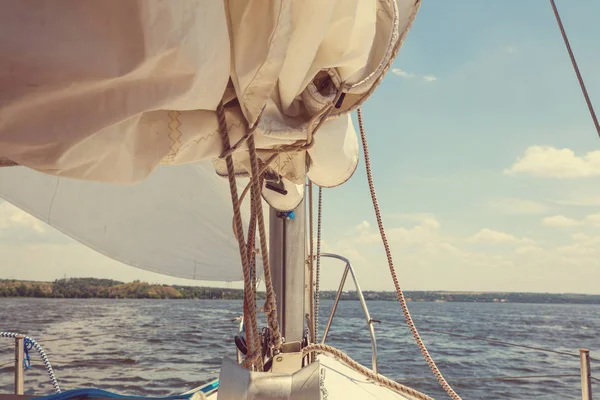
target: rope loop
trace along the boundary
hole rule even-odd
[[[19,333],[11,332],[0,332],[0,337],[12,338],[16,338],[18,336],[24,336],[24,344],[25,358],[27,361],[24,360],[24,364],[26,361],[29,365],[29,368],[25,365],[24,365],[27,370],[30,368],[30,361],[28,353],[31,349],[35,348],[39,354],[41,359],[44,364],[51,383],[56,393],[61,393],[61,390],[57,380],[50,362],[45,352],[41,346],[33,339],[25,335]]]
[[[33,349],[33,343],[31,339],[27,337],[25,337],[24,342],[24,358],[23,362],[24,364],[24,368],[28,370],[31,369],[31,363],[29,353],[30,350]]]

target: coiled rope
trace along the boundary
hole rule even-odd
[[[357,111],[358,120],[364,155],[367,178],[372,201],[381,238],[384,246],[390,272],[401,308],[406,322],[420,351],[439,383],[450,397],[454,400],[462,400],[452,388],[445,379],[432,358],[419,334],[408,309],[407,304],[396,273],[389,244],[386,236],[378,203],[377,196],[373,180],[369,155],[368,146],[362,116],[362,111],[359,107]]]
[[[51,382],[56,393],[62,393],[58,383],[52,367],[50,362],[45,352],[41,346],[33,339],[29,337],[19,333],[9,332],[0,332],[0,337],[11,338],[15,338],[18,336],[23,336],[26,344],[29,344],[30,348],[35,348],[43,362]]]

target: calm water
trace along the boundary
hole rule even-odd
[[[221,359],[225,355],[236,357],[232,340],[238,325],[231,320],[240,314],[241,303],[236,301],[65,300],[52,299],[0,299],[0,330],[24,332],[36,339],[46,350],[62,388],[96,387],[133,395],[162,395],[179,393],[217,376]],[[487,343],[424,331],[430,329],[461,334],[482,336],[528,345],[576,353],[579,347],[590,347],[593,356],[600,358],[600,306],[451,303],[410,303],[413,316],[432,355],[447,378],[464,399],[579,399],[579,358]],[[440,399],[447,398],[440,390],[402,322],[398,303],[373,301],[368,303],[373,318],[383,321],[376,328],[378,342],[380,371],[387,376],[401,381]],[[329,343],[346,351],[361,363],[370,366],[370,343],[359,302],[341,302],[330,334]],[[0,393],[12,392],[14,348],[12,340],[0,338]],[[32,354],[32,368],[25,376],[26,393],[48,394],[52,389],[37,354]],[[560,378],[489,380],[484,377],[571,374],[577,376]],[[321,324],[323,328],[332,302],[323,302]],[[600,377],[600,362],[592,362],[592,373]],[[594,390],[600,394],[600,384],[594,383]]]

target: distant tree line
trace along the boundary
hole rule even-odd
[[[8,280],[0,280],[0,297],[30,297],[53,298],[126,298],[149,299],[243,299],[243,291],[235,289],[158,285],[137,281],[126,283],[107,279],[85,278],[70,278],[68,279],[58,279],[53,282],[43,282]]]
[[[404,294],[408,301],[421,302],[470,302],[493,303],[525,303],[548,304],[600,304],[600,295],[574,294],[537,293],[519,292],[460,292],[438,291],[406,291]],[[365,291],[363,294],[366,300],[380,300],[397,301],[397,295],[395,292]],[[359,300],[356,292],[352,291],[342,292],[341,300]],[[334,299],[336,295],[336,291],[325,291],[320,294],[320,299]]]
[[[108,279],[84,278],[70,278],[68,279],[58,279],[53,282],[46,282],[7,280],[0,280],[0,297],[80,298],[118,298],[141,299],[226,299],[239,300],[243,299],[243,291],[238,289],[213,288],[203,287],[171,285],[155,285],[138,281],[126,283]],[[502,292],[459,292],[437,291],[409,291],[404,293],[408,301],[425,302],[462,302],[503,303],[549,303],[586,304],[600,304],[600,295],[536,293]],[[378,300],[397,301],[396,292],[372,291],[365,291],[364,295],[367,300]],[[341,300],[359,300],[355,291],[346,291],[341,294]],[[328,300],[335,299],[336,291],[323,291],[319,294],[321,299]],[[264,299],[264,292],[258,292],[257,297]]]

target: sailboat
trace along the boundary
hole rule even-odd
[[[375,92],[396,56],[418,13],[421,0],[314,0],[182,1],[134,0],[117,2],[65,0],[51,4],[26,0],[1,3],[0,23],[4,39],[0,40],[0,55],[11,55],[0,61],[0,197],[104,255],[134,267],[186,279],[244,282],[243,327],[230,345],[237,347],[238,360],[224,358],[218,380],[172,398],[249,399],[431,399],[425,394],[379,375],[372,322],[350,262],[341,255],[320,253],[320,210],[314,240],[313,190],[341,185],[351,178],[359,162],[359,139],[350,113],[357,112],[373,204],[402,311],[425,360],[450,398],[459,399],[431,358],[411,318],[396,276],[378,207],[360,106]],[[333,257],[345,263],[344,281],[349,273],[355,281],[373,344],[373,364],[365,367],[325,342],[328,325],[319,341],[318,308],[319,259]],[[256,277],[262,277],[266,290],[266,327],[257,326]],[[56,384],[57,398],[117,396],[106,392],[80,390],[61,392]]]

